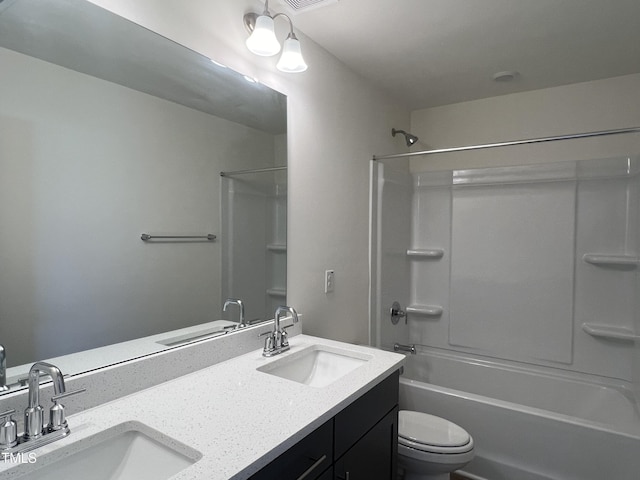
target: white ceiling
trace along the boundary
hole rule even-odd
[[[403,102],[411,109],[415,109],[640,72],[640,0],[338,0],[327,0],[326,5],[292,14],[295,27],[359,73]],[[496,82],[491,78],[495,72],[517,70],[520,74],[512,83]],[[269,4],[272,11],[292,13],[282,0],[274,0]]]

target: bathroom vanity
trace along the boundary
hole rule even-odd
[[[391,478],[396,466],[398,373],[405,356],[380,350],[303,335],[295,335],[290,340],[290,351],[266,359],[258,349],[132,394],[127,395],[69,416],[70,436],[34,450],[36,462],[18,465],[0,461],[0,478],[48,479],[102,479],[107,469],[130,469],[139,478],[183,480],[271,479]],[[190,347],[185,347],[181,361],[189,362]],[[144,376],[142,368],[137,375]]]
[[[290,479],[322,480],[351,478],[356,479],[391,479],[396,471],[399,372],[396,371],[379,383],[332,418],[254,475],[251,480]]]

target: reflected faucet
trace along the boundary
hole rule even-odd
[[[298,323],[299,320],[298,315],[294,308],[286,306],[279,306],[276,310],[274,320],[274,328],[272,332],[267,332],[260,335],[268,335],[265,341],[265,345],[263,351],[263,356],[270,357],[286,351],[290,348],[285,328],[288,328],[294,324],[281,328],[280,325],[281,317],[285,316],[285,314],[289,314],[292,318],[294,323]]]
[[[6,351],[3,345],[0,344],[0,392],[9,390],[9,387],[7,386],[6,367]]]
[[[247,326],[245,319],[245,313],[243,301],[239,299],[232,298],[228,298],[225,302],[223,306],[223,312],[226,312],[228,305],[237,305],[239,308],[239,320],[238,324],[236,328],[243,328]]]

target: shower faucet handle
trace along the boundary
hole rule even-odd
[[[391,319],[392,324],[395,325],[399,322],[400,318],[405,318],[405,324],[406,322],[406,311],[402,310],[400,305],[398,301],[394,301],[390,309],[390,313]]]

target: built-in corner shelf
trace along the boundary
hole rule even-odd
[[[591,336],[626,341],[636,341],[640,340],[640,336],[636,335],[630,328],[598,324],[588,323],[582,323],[582,329]]]
[[[415,304],[409,305],[406,309],[406,313],[434,317],[442,315],[443,311],[443,307],[438,305],[426,305]]]
[[[285,289],[277,288],[270,288],[272,289],[267,289],[267,295],[274,297],[286,297],[286,291]]]
[[[419,259],[439,259],[443,257],[444,253],[444,249],[408,249],[406,253],[408,257]]]
[[[617,267],[615,266],[620,266],[632,268],[637,268],[640,259],[636,256],[628,255],[618,255],[596,254],[584,254],[582,259],[586,262],[595,265]]]
[[[268,244],[266,247],[267,250],[273,252],[286,252],[287,248],[286,244]]]

